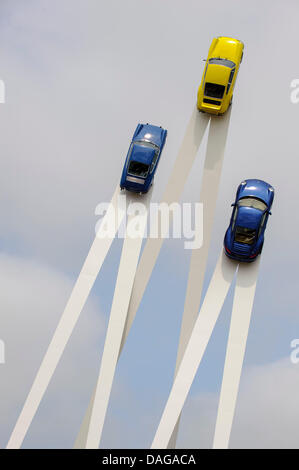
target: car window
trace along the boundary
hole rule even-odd
[[[204,84],[207,70],[208,66],[208,63],[205,68],[205,70],[203,79],[202,83],[202,87],[204,87]]]
[[[155,153],[151,166],[150,172],[152,172],[156,164],[159,154],[159,150],[157,148],[155,152]]]
[[[213,83],[207,82],[205,85],[204,95],[207,96],[214,98],[222,99],[225,90],[225,86]]]
[[[237,215],[238,209],[238,208],[239,207],[235,206],[233,215],[232,224],[232,232],[234,229],[235,223]]]
[[[134,145],[142,146],[151,148],[155,148],[154,149],[159,151],[159,147],[155,144],[149,141],[143,140],[138,141],[134,142]]]
[[[134,144],[131,144],[130,149],[129,149],[126,161],[126,168],[128,165],[129,161],[133,148]]]
[[[264,225],[267,213],[265,213],[262,218],[261,223],[261,227],[265,226]]]
[[[149,165],[136,161],[132,160],[129,165],[128,170],[128,174],[145,178],[148,174],[149,169]]]
[[[209,60],[209,64],[212,64],[225,66],[230,68],[234,68],[236,64],[234,62],[227,59],[217,58],[212,58]]]
[[[235,241],[239,243],[248,244],[250,245],[254,243],[256,232],[254,229],[247,228],[245,227],[238,226],[236,227],[235,236]]]
[[[231,70],[228,82],[227,90],[227,94],[229,90],[232,82],[233,80],[234,75],[235,71],[235,68]]]
[[[262,217],[259,229],[259,231],[258,235],[259,237],[265,224],[266,219],[267,215],[267,212],[265,212]]]
[[[158,148],[156,147],[158,146],[153,143],[147,140],[137,140],[139,141],[135,141],[134,144],[135,144],[148,147],[153,148]]]
[[[261,200],[254,197],[243,197],[245,198],[241,198],[238,202],[238,206],[241,207],[241,206],[250,207],[260,210],[263,212],[267,209],[267,205],[262,201]]]

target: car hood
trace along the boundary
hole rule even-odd
[[[238,40],[231,38],[218,38],[212,54],[213,57],[218,57],[225,58],[231,60],[235,62],[238,55],[238,48],[240,47],[240,43]]]
[[[166,131],[163,129],[159,127],[153,125],[147,124],[141,124],[138,133],[134,136],[134,141],[141,140],[145,140],[153,143],[161,147],[163,143],[163,136]]]
[[[135,144],[132,151],[130,160],[132,161],[132,160],[149,165],[151,165],[152,162],[155,154],[155,150],[152,148],[147,147],[140,145]]]
[[[210,64],[209,63],[207,70],[205,81],[206,82],[214,83],[225,86],[227,85],[231,69],[228,67],[222,65]]]
[[[235,226],[239,226],[253,229],[257,229],[259,227],[263,213],[263,212],[257,209],[250,207],[245,207],[241,206],[243,207],[239,207],[237,216]]]

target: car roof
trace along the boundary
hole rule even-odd
[[[258,228],[260,224],[262,216],[265,213],[257,209],[251,207],[241,206],[242,207],[238,207],[238,211],[236,219],[235,225],[238,226],[254,229]]]
[[[207,82],[214,83],[226,86],[228,82],[229,76],[232,69],[226,66],[213,64],[208,64],[205,81],[207,84]]]
[[[136,144],[133,147],[130,158],[130,161],[134,160],[145,164],[150,165],[152,162],[155,155],[155,149],[150,147]]]

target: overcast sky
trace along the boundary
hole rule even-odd
[[[206,2],[195,0],[51,0],[2,0],[0,7],[0,77],[6,84],[6,104],[0,104],[1,135],[0,202],[1,217],[0,250],[0,338],[6,343],[6,364],[0,364],[0,447],[6,444],[94,236],[95,208],[99,202],[109,201],[118,182],[130,140],[138,122],[148,122],[168,128],[168,138],[155,180],[153,200],[158,202],[163,192],[194,105],[208,50],[213,37],[222,35],[240,38],[245,44],[244,57],[237,81],[225,154],[206,280],[205,289],[221,249],[237,185],[245,178],[261,178],[274,185],[276,192],[271,217],[268,224],[230,447],[298,447],[298,407],[299,366],[290,362],[290,342],[299,336],[297,251],[298,215],[298,162],[297,151],[299,106],[290,102],[291,81],[298,76],[297,56],[299,4],[296,0],[223,1]],[[118,367],[101,447],[149,447],[171,388],[186,286],[190,253],[183,249],[183,240],[165,242]],[[72,447],[96,379],[118,266],[121,242],[115,241],[60,364],[24,442],[24,447]],[[183,417],[178,444],[182,447],[211,447],[215,423],[232,302],[231,293],[226,302],[191,391]],[[205,136],[183,195],[185,202],[198,200],[206,140]]]

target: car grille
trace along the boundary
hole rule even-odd
[[[203,102],[206,103],[213,104],[219,106],[221,105],[221,102],[216,100],[213,100],[205,98],[204,97]]]

